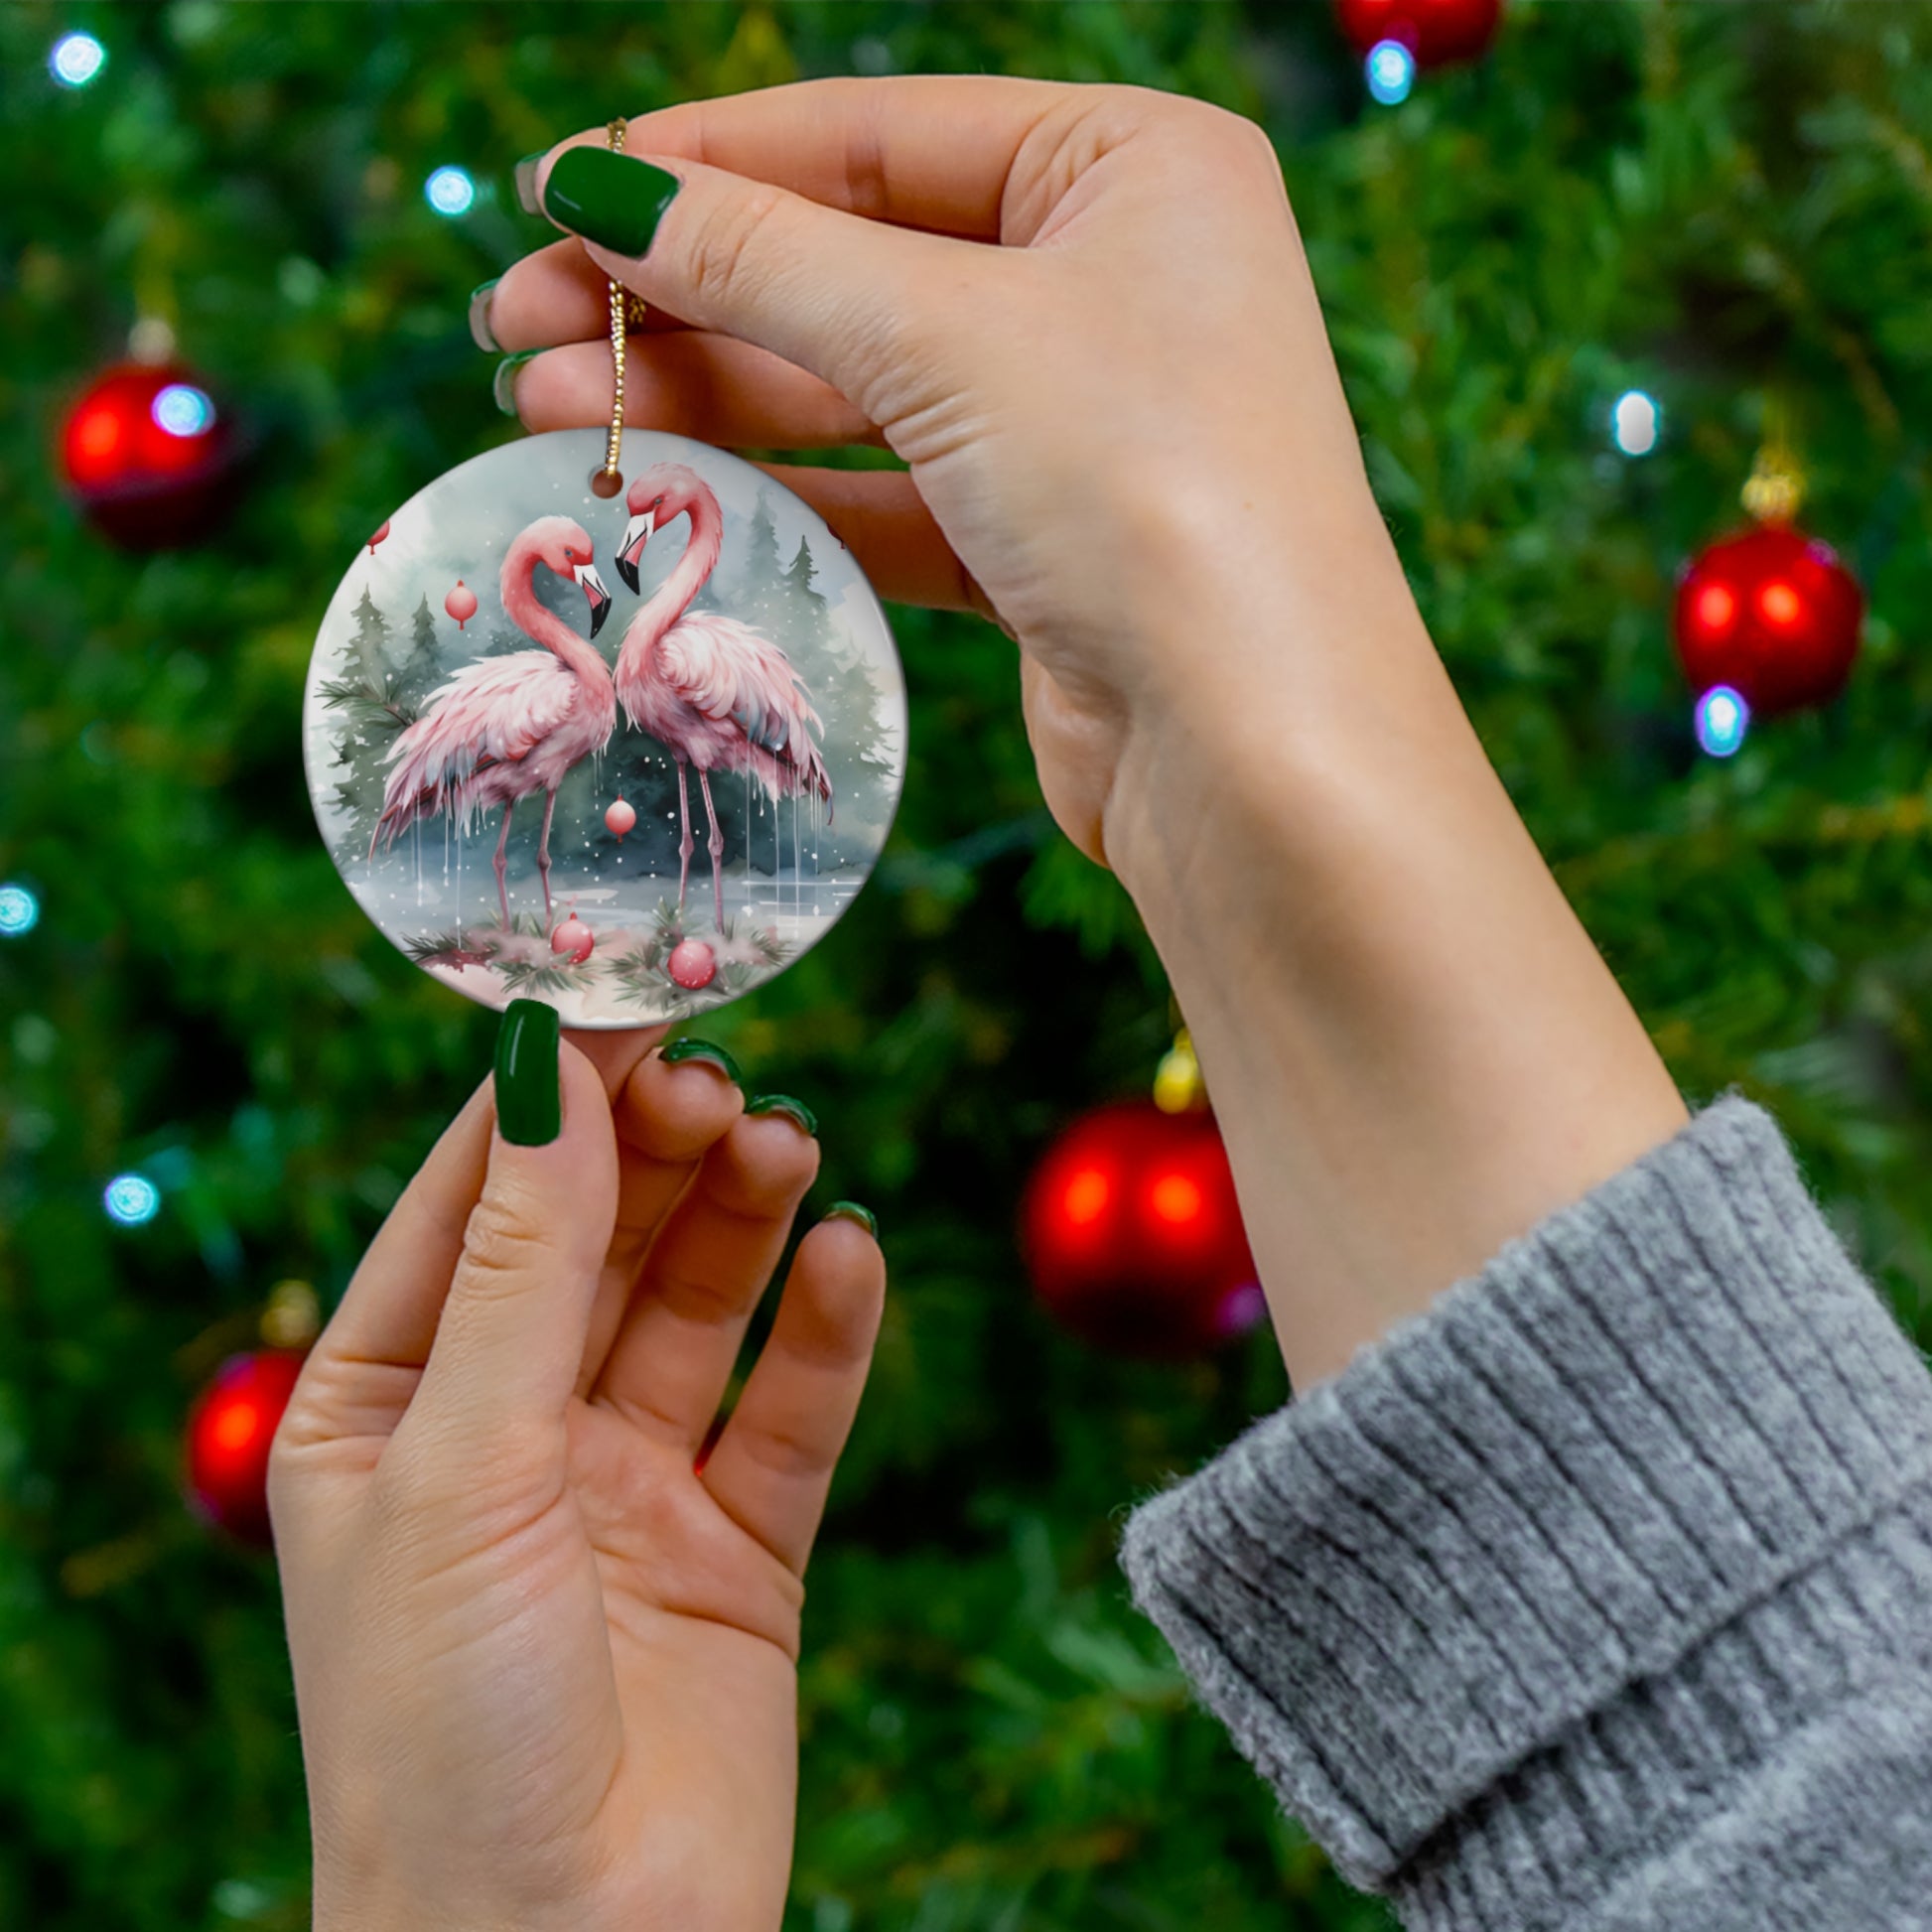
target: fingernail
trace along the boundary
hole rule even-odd
[[[504,1140],[518,1146],[543,1146],[555,1141],[561,1130],[561,1108],[559,1054],[560,1024],[558,1010],[540,1002],[517,998],[506,1008],[497,1038],[494,1067],[494,1088],[498,1126]]]
[[[542,351],[538,350],[526,350],[507,355],[498,363],[492,379],[492,395],[499,410],[506,415],[513,416],[517,413],[514,394],[516,375],[521,365]]]
[[[639,257],[647,252],[660,219],[681,186],[676,177],[653,165],[600,148],[580,146],[567,149],[554,164],[543,190],[543,209],[555,222],[598,244],[624,256]]]
[[[514,188],[518,203],[525,212],[534,215],[542,212],[537,194],[537,172],[546,150],[523,157],[516,162],[513,173]]]
[[[832,1203],[823,1216],[825,1220],[846,1219],[857,1223],[876,1239],[878,1228],[876,1216],[862,1204],[853,1201],[842,1200]]]
[[[793,1097],[780,1094],[758,1096],[748,1103],[745,1110],[748,1115],[781,1114],[790,1119],[807,1135],[816,1138],[818,1130],[817,1118],[805,1104]]]
[[[496,341],[490,328],[489,315],[490,302],[499,278],[491,278],[473,291],[469,301],[468,318],[470,332],[479,348],[487,352],[502,353],[501,345]]]
[[[666,1064],[677,1064],[694,1061],[714,1066],[735,1084],[742,1084],[742,1072],[734,1057],[721,1045],[695,1037],[684,1036],[662,1047],[659,1058]]]

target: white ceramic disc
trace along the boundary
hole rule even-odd
[[[685,1017],[754,989],[817,942],[857,895],[883,848],[902,784],[907,727],[903,676],[880,604],[852,557],[811,507],[746,462],[681,437],[628,431],[621,454],[625,490],[601,500],[588,485],[605,453],[600,429],[529,437],[474,459],[418,491],[360,549],[327,610],[310,668],[303,725],[308,778],[320,828],[349,891],[389,939],[441,982],[492,1008],[524,996],[554,1004],[568,1026],[615,1029]]]

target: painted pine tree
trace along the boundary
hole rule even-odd
[[[783,627],[789,612],[785,593],[785,580],[775,528],[767,501],[761,492],[744,540],[739,565],[733,576],[729,608],[733,614],[784,645]]]
[[[397,681],[398,693],[417,705],[442,681],[436,625],[426,592],[411,620],[412,635],[411,644]]]
[[[354,611],[354,629],[349,648],[354,668],[372,693],[386,693],[395,674],[391,656],[393,645],[393,629],[374,603],[366,585]]]
[[[862,656],[843,638],[824,595],[816,587],[816,568],[807,538],[801,536],[796,552],[782,574],[786,620],[785,644],[794,666],[825,726],[822,747],[834,791],[832,824],[821,828],[817,847],[823,871],[873,856],[893,804],[894,749],[883,717],[880,687]]]

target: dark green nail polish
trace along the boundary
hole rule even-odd
[[[591,241],[625,256],[641,257],[648,249],[661,218],[681,186],[676,177],[652,165],[600,148],[577,146],[564,151],[553,166],[543,190],[543,209],[554,221]]]
[[[494,338],[489,321],[489,305],[499,278],[490,278],[472,292],[468,310],[468,323],[473,339],[479,347],[486,352],[501,353],[501,345]]]
[[[542,212],[537,194],[537,172],[547,150],[520,158],[513,168],[513,182],[517,200],[524,212],[535,215]]]
[[[533,1000],[516,999],[506,1008],[497,1038],[494,1067],[494,1088],[498,1125],[504,1141],[521,1146],[542,1146],[553,1142],[562,1130],[559,1057],[560,1020],[555,1008]]]
[[[526,350],[507,355],[498,364],[492,379],[492,394],[497,406],[502,413],[513,416],[517,413],[514,394],[516,375],[521,365],[542,350]]]
[[[878,1225],[876,1217],[868,1208],[854,1201],[840,1200],[832,1204],[822,1217],[827,1220],[843,1218],[856,1222],[864,1228],[869,1235],[877,1238]]]
[[[804,1103],[790,1096],[775,1094],[756,1097],[748,1103],[745,1112],[750,1115],[781,1114],[792,1120],[806,1135],[816,1138],[818,1130],[817,1118]]]
[[[700,1038],[686,1036],[670,1042],[661,1049],[660,1058],[666,1065],[695,1061],[715,1066],[735,1084],[742,1084],[742,1072],[734,1057],[722,1046]]]

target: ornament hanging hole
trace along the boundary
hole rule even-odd
[[[592,473],[589,485],[594,495],[601,499],[607,500],[616,496],[623,486],[623,479],[620,473],[612,469],[600,468]]]

